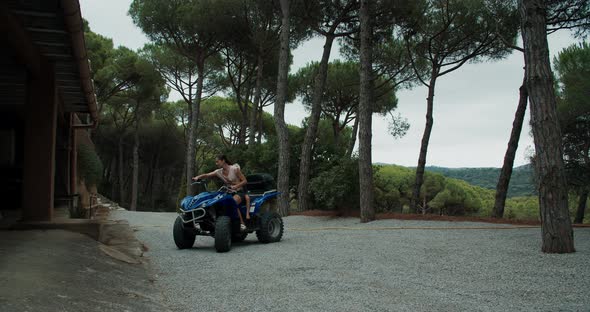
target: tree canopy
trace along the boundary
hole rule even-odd
[[[423,208],[418,212],[459,215],[484,215],[490,212],[493,195],[489,192],[498,171],[482,169],[473,171],[426,169],[426,150],[432,129],[435,90],[438,79],[468,63],[493,61],[505,57],[515,48],[520,19],[516,1],[478,0],[362,1],[365,35],[361,46],[361,1],[257,0],[191,0],[187,1],[133,0],[128,12],[151,41],[138,51],[114,46],[113,40],[91,31],[85,24],[86,40],[103,125],[93,134],[103,165],[101,190],[126,206],[137,196],[129,194],[134,184],[139,194],[153,192],[148,196],[138,196],[137,207],[174,210],[176,199],[189,192],[188,181],[197,173],[214,168],[213,156],[222,152],[241,164],[244,172],[269,171],[279,180],[284,203],[296,207],[295,195],[310,195],[304,209],[335,209],[348,211],[360,209],[361,180],[373,193],[372,202],[377,212],[409,212],[412,200]],[[556,61],[559,95],[559,113],[566,164],[578,173],[587,166],[588,118],[588,47],[585,42],[562,52]],[[395,138],[402,137],[410,126],[403,116],[394,114],[400,100],[396,96],[401,89],[427,86],[427,122],[417,169],[395,166],[373,166],[370,159],[371,119],[374,114],[391,117],[388,132]],[[588,28],[588,0],[548,1],[547,30],[576,29],[576,35],[585,36]],[[293,59],[290,51],[313,36],[324,39],[322,56],[295,72],[289,68]],[[507,216],[512,218],[535,217],[535,199],[513,196],[507,200]],[[300,101],[309,113],[301,125],[285,124],[285,104]],[[521,182],[513,181],[511,195],[532,195],[527,175],[523,173]],[[332,46],[337,39],[345,60],[330,60]],[[359,132],[363,132],[364,155],[354,153]],[[361,84],[364,95],[364,124],[360,122]],[[171,90],[177,94],[172,102],[165,97]],[[570,180],[586,187],[587,181]]]

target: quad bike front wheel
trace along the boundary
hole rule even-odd
[[[283,221],[281,217],[278,213],[274,212],[266,212],[261,216],[260,221],[260,229],[256,233],[258,240],[262,243],[271,243],[280,241],[283,235],[284,230],[284,226]]]
[[[184,249],[191,248],[194,244],[196,235],[185,230],[182,219],[179,215],[175,221],[173,228],[173,236],[175,243],[179,249]]]
[[[214,237],[215,243],[215,248],[217,252],[228,252],[231,248],[232,237],[231,224],[231,219],[227,216],[222,216],[217,218],[215,225],[215,233]]]

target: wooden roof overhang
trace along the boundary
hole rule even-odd
[[[91,118],[91,126],[95,127],[98,121],[97,104],[92,80],[90,74],[90,66],[85,45],[82,19],[78,0],[4,0],[0,5],[0,19],[4,21],[0,29],[6,36],[5,41],[12,45],[16,53],[15,57],[21,61],[33,75],[40,69],[40,62],[46,61],[52,64],[59,96],[63,103],[63,112],[70,113],[88,114]],[[25,80],[23,71],[13,70],[9,66],[5,66],[0,75],[0,97],[4,105],[11,105],[11,101],[21,102],[26,91]]]

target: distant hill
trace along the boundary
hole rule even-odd
[[[447,177],[463,180],[471,184],[485,188],[491,189],[495,189],[497,184],[500,173],[500,168],[450,168],[431,166],[426,168],[426,170],[439,173]],[[527,196],[535,195],[536,193],[534,184],[532,179],[533,175],[532,168],[530,164],[514,168],[510,182],[508,194],[508,197]]]
[[[451,168],[432,166],[427,166],[425,170],[429,171],[439,173],[446,177],[448,177],[463,180],[473,185],[489,189],[495,190],[498,180],[500,172],[500,168]],[[509,186],[508,197],[515,197],[536,195],[536,192],[534,184],[532,180],[533,174],[531,164],[524,165],[514,168]],[[385,163],[376,163],[376,165],[388,165]]]

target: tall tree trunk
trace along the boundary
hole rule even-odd
[[[526,78],[525,78],[522,85],[519,90],[519,101],[513,124],[513,126],[503,164],[497,185],[496,191],[494,208],[492,212],[492,217],[497,218],[502,218],[503,216],[508,189],[513,169],[514,161],[517,149],[525,115],[528,98],[528,95],[526,87]]]
[[[186,192],[187,186],[185,185],[186,181],[186,162],[184,162],[183,167],[181,174],[181,177],[178,182],[179,185],[176,186],[178,190],[178,194],[177,198],[179,201],[186,196],[190,195],[188,194],[190,193]]]
[[[264,62],[262,54],[262,49],[260,49],[258,55],[257,66],[257,70],[255,90],[253,105],[252,109],[250,113],[250,122],[249,143],[251,147],[254,147],[256,142],[256,136],[257,120],[258,108],[260,104],[261,93],[263,74],[263,68]]]
[[[110,181],[110,175],[112,171],[112,157],[108,162],[104,162],[103,165],[104,165],[102,175],[102,181]],[[68,187],[69,189],[69,186]]]
[[[419,212],[418,207],[420,200],[420,193],[421,187],[424,181],[424,175],[429,141],[433,125],[433,106],[435,89],[436,79],[438,75],[438,70],[436,66],[433,66],[433,70],[428,90],[427,105],[426,124],[422,139],[418,163],[416,171],[415,183],[410,208],[417,213]],[[422,206],[422,210],[426,209]]]
[[[351,158],[356,142],[356,141],[358,130],[359,122],[358,113],[357,111],[357,116],[356,116],[352,131],[352,135],[350,144],[347,151],[347,158]]]
[[[151,180],[150,199],[150,206],[152,211],[157,211],[155,205],[155,199],[157,195],[159,195],[161,191],[161,172],[159,160],[160,160],[160,153],[159,149],[156,153],[156,157],[154,166],[153,171],[153,175]],[[154,196],[155,193],[156,196]]]
[[[119,162],[118,169],[119,175],[118,173],[118,178],[119,184],[118,182],[119,190],[119,199],[120,206],[124,206],[124,198],[125,200],[124,191],[124,161],[123,156],[124,158],[124,152],[123,148],[124,146],[124,142],[123,140],[124,134],[120,134],[118,146]]]
[[[333,120],[332,123],[333,132],[334,140],[334,146],[339,147],[340,147],[340,127],[339,120]]]
[[[133,157],[132,186],[130,210],[135,212],[137,209],[138,193],[139,181],[138,182],[139,175],[139,157],[138,153],[140,141],[139,143],[139,116],[138,112],[140,104],[138,100],[135,109],[135,121],[134,136]]]
[[[278,213],[284,216],[288,215],[289,211],[289,143],[288,130],[284,118],[284,114],[287,91],[287,83],[289,68],[289,33],[290,29],[289,16],[289,0],[280,0],[280,4],[282,13],[282,25],[280,37],[280,49],[277,88],[277,95],[274,110],[274,120],[278,138],[279,148],[278,170],[277,177],[277,188],[280,193],[278,200]]]
[[[258,117],[257,122],[258,132],[257,139],[257,143],[260,144],[262,143],[263,123],[263,111],[262,102],[257,109],[257,113]]]
[[[153,186],[155,173],[157,169],[158,164],[157,163],[157,159],[160,151],[156,151],[151,157],[149,165],[145,168],[147,172],[145,175],[147,177],[143,188],[143,197],[145,200],[146,195],[147,197],[148,195],[150,204],[153,202]],[[153,205],[148,206],[153,208]],[[148,201],[144,200],[144,203]]]
[[[372,48],[372,28],[370,22],[370,9],[369,11],[370,0],[361,0],[360,13],[359,11],[361,28],[360,33],[360,79],[359,122],[359,169],[360,191],[360,216],[361,222],[368,222],[375,219],[373,184],[371,145],[372,135]]]
[[[153,157],[151,157],[147,166],[145,166],[145,170],[144,174],[145,176],[145,180],[143,184],[143,190],[144,196],[151,196],[147,194],[151,193],[150,192],[153,175],[153,172],[155,168],[154,165],[155,155],[149,155]],[[142,172],[144,171],[142,167]]]
[[[316,139],[318,126],[321,113],[321,104],[323,97],[324,90],[326,82],[328,65],[332,46],[335,37],[330,35],[325,37],[325,44],[323,49],[323,53],[318,72],[315,78],[312,102],[311,114],[309,120],[302,148],[300,163],[300,168],[298,190],[298,211],[305,211],[309,209],[309,186],[312,152],[313,144]]]
[[[118,179],[115,178],[117,175],[116,171],[118,166],[117,158],[114,154],[111,163],[111,168],[110,181],[112,182],[110,198],[113,201],[118,201],[117,197],[118,183]]]
[[[587,201],[589,193],[589,191],[587,190],[583,190],[579,196],[579,199],[578,206],[574,223],[578,224],[582,224],[584,219],[586,206],[587,206]]]
[[[204,77],[204,59],[201,58],[198,62],[197,67],[198,74],[197,81],[197,89],[192,109],[191,122],[188,138],[186,154],[186,174],[185,178],[186,184],[186,190],[188,195],[196,195],[191,193],[191,179],[195,174],[194,170],[195,166],[195,154],[196,138],[199,121],[200,109]]]
[[[535,169],[538,183],[540,214],[542,225],[542,251],[548,253],[567,253],[575,251],[570,215],[568,208],[568,195],[562,155],[561,133],[556,112],[556,99],[549,58],[546,27],[546,1],[538,0],[520,0],[519,5],[523,43],[525,52],[525,71],[531,111],[531,123],[536,153]]]
[[[247,130],[249,123],[249,98],[248,92],[245,93],[247,93],[244,103],[243,101],[242,119],[241,124],[239,128],[238,135],[238,143],[241,147],[242,146],[246,145],[247,131]]]

